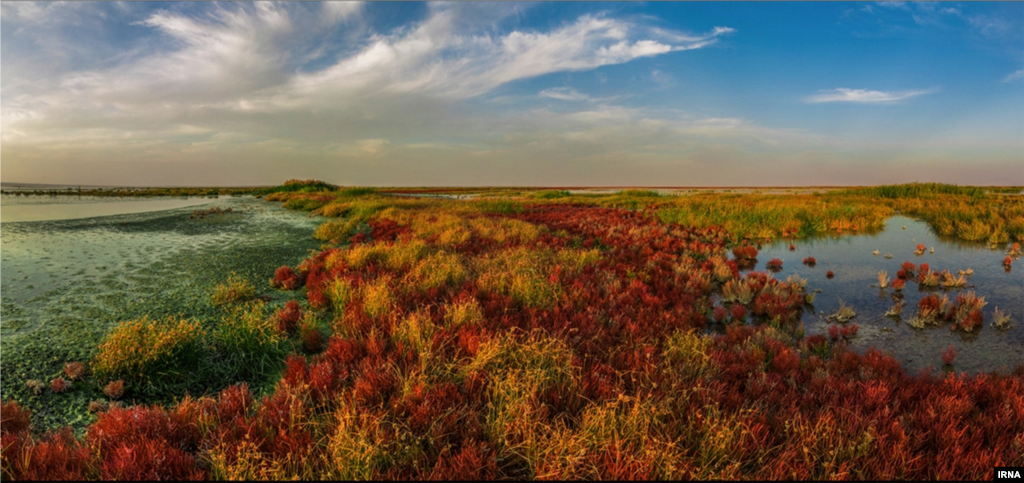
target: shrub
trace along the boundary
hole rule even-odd
[[[234,273],[231,274],[225,284],[218,285],[215,289],[211,297],[211,301],[216,305],[222,305],[228,303],[243,302],[255,298],[256,294],[256,290],[253,284]]]
[[[172,375],[183,376],[198,367],[205,350],[203,339],[205,333],[197,322],[177,321],[173,319],[153,320],[144,317],[137,320],[124,322],[117,326],[104,340],[99,346],[98,353],[92,364],[95,373],[100,380],[117,378],[135,382],[151,382],[158,377],[162,379]]]

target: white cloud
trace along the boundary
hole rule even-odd
[[[1012,81],[1024,79],[1024,68],[1021,69],[1006,76],[1002,81],[1005,82],[1012,82]]]
[[[295,90],[308,95],[316,91],[350,92],[356,90],[389,93],[416,92],[452,98],[466,98],[481,94],[509,82],[556,72],[590,70],[601,66],[624,63],[637,58],[703,47],[714,43],[717,37],[734,30],[720,27],[701,37],[666,36],[663,31],[652,35],[662,38],[636,38],[644,29],[626,21],[585,14],[574,22],[548,32],[513,31],[504,35],[458,33],[458,16],[451,10],[440,9],[418,26],[390,35],[378,35],[362,50],[319,72],[295,77]]]
[[[538,93],[539,96],[566,101],[587,101],[591,99],[588,95],[579,92],[571,88],[563,87],[555,88],[546,89]]]
[[[804,101],[811,103],[845,102],[864,103],[889,103],[905,99],[916,96],[938,92],[938,88],[922,90],[904,91],[893,91],[887,92],[862,89],[837,88],[829,90],[822,90],[819,94],[807,97]]]
[[[902,1],[884,1],[882,2],[876,2],[877,5],[888,8],[904,10],[908,10],[910,9],[906,2]]]

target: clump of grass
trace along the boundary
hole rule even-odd
[[[483,319],[483,311],[478,301],[472,298],[467,300],[458,302],[454,302],[446,306],[446,309],[443,321],[447,327],[454,329],[464,326],[479,324]]]
[[[157,379],[163,380],[171,376],[185,376],[197,368],[205,351],[203,340],[205,333],[198,323],[172,319],[154,320],[144,317],[137,320],[123,322],[108,334],[98,349],[98,353],[92,363],[94,373],[100,380],[121,379],[136,382],[153,382]]]
[[[886,311],[884,315],[888,317],[896,317],[901,315],[905,303],[901,300],[897,302]]]
[[[332,243],[340,243],[346,241],[350,236],[354,234],[359,224],[359,219],[350,218],[345,220],[332,220],[324,223],[317,227],[313,234],[315,239]]]
[[[265,316],[265,303],[257,301],[233,308],[220,322],[213,333],[215,344],[227,357],[232,367],[232,373],[243,380],[247,380],[255,376],[262,376],[272,369],[277,367],[278,362],[283,359],[286,352],[285,348],[286,332],[281,332],[275,319]]]
[[[840,323],[844,323],[852,319],[857,315],[853,308],[847,305],[840,298],[839,303],[840,305],[836,312],[828,317],[828,320],[835,321]]]
[[[235,273],[232,273],[229,277],[225,284],[221,284],[216,287],[211,297],[212,304],[221,305],[231,303],[244,302],[255,298],[256,294],[256,289],[253,284]]]
[[[547,268],[550,257],[548,252],[522,248],[505,250],[477,260],[476,271],[481,274],[478,279],[479,286],[489,291],[511,296],[515,301],[527,307],[544,308],[553,304],[559,293],[559,286],[550,280]]]
[[[743,305],[748,305],[753,299],[755,295],[753,288],[744,280],[730,280],[724,284],[722,288],[723,296],[723,302],[736,302]]]
[[[30,389],[35,395],[41,395],[45,390],[48,386],[44,382],[34,379],[30,379],[25,382],[26,387]]]
[[[878,276],[877,276],[880,288],[886,288],[890,280],[887,274],[887,271],[883,270],[878,273]]]
[[[1011,316],[1009,312],[1003,312],[996,306],[993,312],[993,324],[996,328],[1000,330],[1004,330],[1010,328],[1010,324]]]

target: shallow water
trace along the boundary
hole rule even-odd
[[[189,198],[127,199],[103,197],[75,196],[20,196],[4,194],[0,200],[0,223],[75,219],[133,213],[151,212],[184,207],[209,204],[216,199],[196,197]]]
[[[254,283],[259,293],[270,294],[275,304],[296,295],[269,288],[268,279],[279,265],[295,265],[320,245],[311,235],[321,220],[251,197],[205,199],[203,205],[90,218],[21,222],[4,221],[0,227],[0,349],[3,355],[3,384],[0,390],[5,400],[15,393],[22,402],[30,402],[32,409],[59,418],[61,399],[38,400],[23,389],[25,379],[49,380],[60,375],[64,361],[90,361],[104,335],[118,322],[146,316],[161,318],[171,316],[210,322],[223,312],[208,300],[214,287],[234,272]],[[191,218],[194,209],[231,208],[232,213]],[[66,197],[36,197],[35,202],[50,200],[54,204],[89,204]],[[117,203],[91,203],[112,210],[125,208]],[[47,424],[68,424],[76,421],[51,420]]]
[[[951,370],[970,373],[1012,369],[1024,360],[1024,271],[1017,261],[1010,272],[1005,272],[1002,262],[1006,255],[1005,245],[992,250],[987,245],[940,238],[923,222],[897,216],[889,219],[885,230],[875,234],[850,235],[795,241],[796,251],[789,251],[790,241],[778,241],[760,251],[756,270],[765,270],[765,263],[773,258],[784,260],[783,269],[774,276],[782,280],[794,273],[808,280],[807,291],[820,289],[812,309],[803,315],[806,334],[827,333],[828,324],[824,317],[837,311],[841,300],[858,313],[854,320],[861,329],[850,341],[852,347],[861,351],[873,346],[894,356],[912,371],[933,367],[942,369],[941,351],[951,345],[959,352]],[[947,323],[916,330],[905,321],[913,317],[919,300],[929,293],[948,294],[952,301],[958,293],[972,291],[986,299],[983,327],[971,333],[951,332]],[[908,283],[902,291],[905,302],[901,318],[883,316],[887,309],[893,305],[893,288],[879,289],[877,273],[885,269],[893,280],[903,261],[929,264],[933,271],[947,270],[955,274],[959,270],[974,269],[966,288],[928,291],[919,291],[917,283]],[[992,312],[996,307],[1012,315],[1011,329],[998,330],[992,326]],[[918,242],[935,249],[934,255],[927,250],[920,256],[914,254]],[[818,263],[812,268],[801,263],[807,256],[814,256]],[[832,280],[825,276],[830,269],[835,275]],[[887,253],[893,254],[892,260],[884,258]]]

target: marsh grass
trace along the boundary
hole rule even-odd
[[[151,320],[147,316],[137,320],[124,322],[112,330],[100,345],[96,357],[92,363],[93,371],[99,380],[122,379],[136,385],[162,386],[169,382],[179,382],[185,379],[202,364],[206,355],[205,332],[198,322],[170,319]]]
[[[214,342],[219,350],[225,354],[231,367],[230,372],[243,380],[251,380],[264,376],[271,371],[278,370],[287,350],[287,335],[280,330],[277,323],[265,314],[266,304],[256,301],[232,308],[216,327],[213,333]]]
[[[246,302],[256,297],[256,288],[252,283],[233,272],[224,284],[220,284],[215,288],[211,298],[211,302],[216,305],[221,305],[231,303]]]

